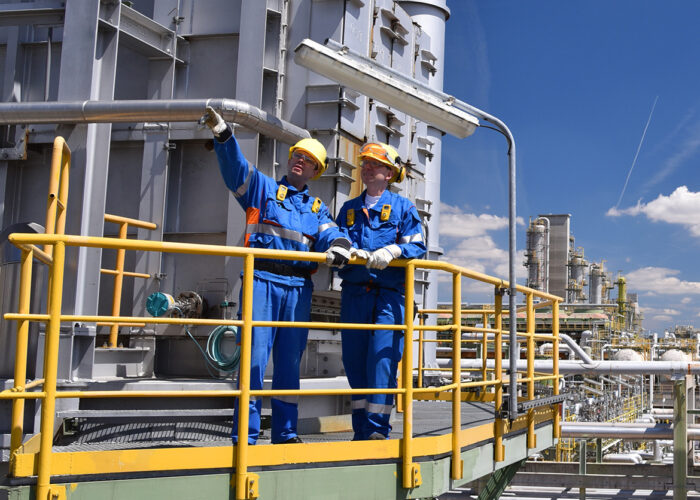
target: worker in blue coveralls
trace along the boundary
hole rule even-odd
[[[361,177],[366,189],[360,196],[346,202],[337,217],[338,225],[347,230],[353,245],[351,252],[357,257],[367,259],[366,266],[358,265],[345,266],[338,273],[342,281],[341,322],[394,325],[404,323],[405,270],[400,267],[387,267],[391,261],[398,258],[420,258],[426,252],[420,219],[414,204],[406,198],[390,191],[389,184],[402,181],[405,176],[405,169],[395,149],[385,143],[366,143],[360,150]],[[349,384],[353,389],[368,388],[396,388],[397,365],[402,358],[404,338],[402,331],[388,330],[349,330],[342,330],[342,358]],[[390,418],[394,398],[392,394],[352,395],[352,422],[355,440],[386,439],[391,431]]]
[[[302,139],[290,148],[286,175],[279,181],[263,174],[245,159],[230,128],[216,111],[209,107],[200,121],[210,127],[215,137],[215,149],[224,181],[246,213],[245,247],[303,251],[325,251],[328,265],[343,266],[350,257],[351,243],[332,219],[326,206],[321,200],[310,195],[306,185],[308,181],[319,178],[326,169],[326,150],[320,142],[314,139]],[[253,321],[286,321],[309,322],[312,288],[311,274],[318,264],[305,261],[278,260],[257,258],[254,265],[253,300]],[[306,346],[308,330],[304,328],[253,327],[252,334],[250,390],[262,390],[265,370],[272,350],[274,367],[272,389],[299,389],[299,371],[302,354]],[[298,414],[297,397],[272,397],[271,402],[272,416],[271,443],[301,443],[296,431]],[[251,397],[248,442],[255,445],[260,432],[261,399]],[[236,400],[232,441],[238,443],[238,406]]]

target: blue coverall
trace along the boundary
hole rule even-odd
[[[401,249],[400,259],[420,258],[426,252],[419,215],[413,203],[404,197],[386,190],[372,209],[366,209],[364,201],[366,192],[344,204],[337,218],[338,225],[347,230],[354,247],[370,251],[394,244]],[[349,265],[337,272],[342,279],[341,322],[385,324],[403,324],[404,316],[405,269],[396,267],[389,267],[383,270],[369,269],[360,265]],[[342,330],[342,359],[351,388],[395,388],[397,368],[403,352],[403,332],[388,330]],[[389,421],[394,399],[392,394],[375,394],[371,395],[353,395],[352,400],[352,421],[355,440],[369,439],[372,434],[377,433],[387,437],[391,429]],[[382,211],[390,213],[382,217]]]
[[[301,192],[289,185],[285,176],[279,182],[263,174],[245,159],[236,140],[227,128],[214,143],[223,180],[246,212],[245,245],[249,247],[302,251],[326,251],[337,238],[348,239],[332,219],[326,206],[318,199],[310,196],[306,185]],[[312,287],[310,274],[316,270],[318,264],[304,261],[256,259],[253,289],[253,320],[309,322]],[[264,375],[271,349],[273,353],[274,371],[272,389],[299,389],[299,369],[301,357],[306,345],[308,330],[304,328],[253,327],[252,335],[251,370],[250,388],[255,391],[263,388]],[[272,443],[281,443],[295,437],[298,413],[296,397],[273,397],[271,401],[272,415]],[[248,442],[253,445],[259,436],[262,399],[251,397]],[[232,437],[235,444],[238,440],[238,403],[236,399]]]

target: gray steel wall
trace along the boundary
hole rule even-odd
[[[298,42],[308,37],[321,42],[330,37],[441,90],[443,70],[444,23],[448,13],[443,1],[345,0],[150,0],[110,3],[93,0],[22,2],[0,0],[0,95],[3,101],[150,99],[225,97],[242,100],[305,128],[326,145],[332,161],[328,172],[310,187],[335,213],[345,200],[361,192],[356,157],[358,146],[367,139],[392,143],[411,164],[406,181],[394,188],[415,201],[428,225],[432,258],[442,254],[437,237],[441,132],[295,65],[291,53]],[[220,179],[215,155],[206,148],[211,134],[196,124],[136,123],[132,124],[29,125],[26,160],[0,160],[0,219],[3,227],[18,221],[43,222],[51,142],[56,134],[65,135],[74,153],[67,232],[95,236],[116,234],[117,227],[102,222],[104,212],[156,222],[157,231],[131,230],[131,237],[170,241],[238,245],[243,231],[243,212]],[[155,276],[147,281],[126,279],[122,307],[125,313],[143,314],[146,296],[157,289],[173,293],[190,289],[202,292],[212,305],[225,298],[236,301],[240,260],[136,253],[127,258],[128,268]],[[83,314],[106,313],[110,310],[112,278],[100,276],[99,267],[114,267],[114,253],[95,249],[70,250],[63,310]],[[239,127],[235,131],[245,155],[264,172],[278,177],[285,172],[288,147]],[[16,149],[25,129],[0,126],[0,152]],[[327,271],[315,276],[318,291],[332,287]],[[426,182],[433,184],[426,194]]]

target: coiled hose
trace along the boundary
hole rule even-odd
[[[205,365],[210,375],[215,378],[219,378],[215,374],[211,372],[210,367],[216,370],[222,371],[228,374],[235,372],[238,367],[240,356],[240,346],[237,344],[234,351],[231,355],[227,356],[222,352],[221,345],[226,333],[232,333],[235,337],[237,334],[237,327],[229,325],[222,325],[215,328],[209,335],[205,351],[191,333],[186,325],[185,330],[188,335],[193,341],[202,355],[207,364]]]

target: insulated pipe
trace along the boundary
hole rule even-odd
[[[209,105],[218,110],[226,121],[235,123],[287,144],[293,144],[301,139],[311,137],[307,130],[280,119],[250,104],[232,99],[211,98],[207,99],[139,100],[97,101],[77,101],[0,103],[0,124],[6,125],[29,124],[115,123],[122,122],[193,122],[199,120]]]
[[[620,375],[633,375],[648,374],[673,376],[674,375],[695,375],[700,374],[700,362],[664,361],[598,361],[588,364],[572,361],[560,360],[559,365],[559,373],[564,374],[597,374]],[[552,373],[552,360],[535,360],[535,372]],[[461,360],[461,368],[466,369],[482,369],[482,359]],[[437,363],[442,367],[448,368],[452,366],[452,360],[440,358]],[[522,360],[517,362],[517,370],[526,370],[526,361]],[[494,364],[493,360],[487,360],[487,368],[494,369]]]
[[[564,422],[562,425],[562,437],[567,438],[611,438],[633,440],[670,439],[673,437],[673,426],[666,424],[630,424],[626,425],[600,422]],[[687,434],[689,439],[693,439],[700,440],[700,428],[696,427],[688,427]]]
[[[567,346],[586,364],[596,363],[575,341],[574,339],[567,335],[560,333],[559,336],[560,340],[564,341]],[[483,333],[473,332],[466,332],[462,334],[462,339],[469,339],[482,338]],[[495,334],[487,333],[489,339],[493,339]],[[504,338],[509,338],[509,335],[505,335]],[[545,335],[552,335],[550,333]]]

